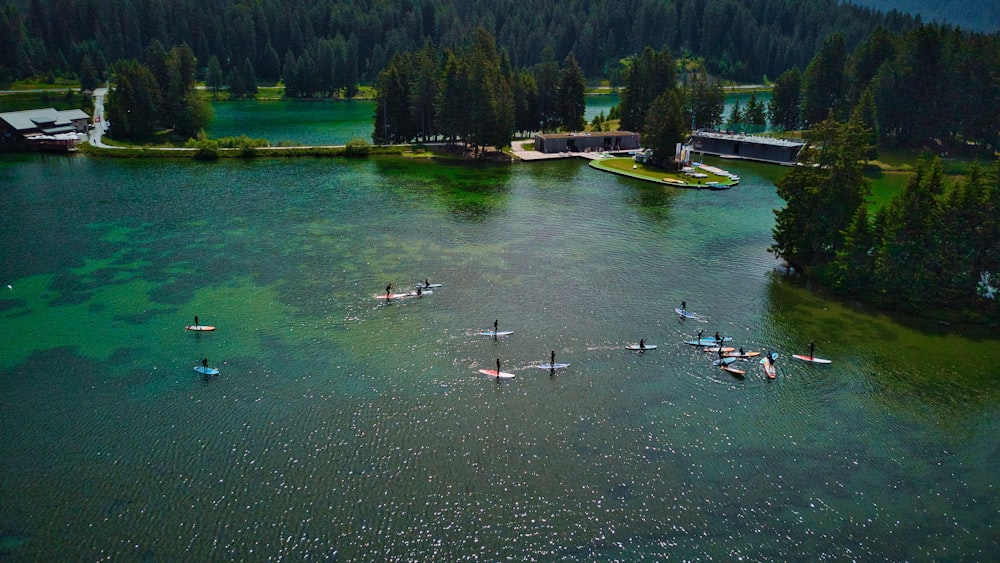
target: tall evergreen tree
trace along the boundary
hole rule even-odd
[[[687,119],[693,129],[704,128],[714,128],[721,123],[725,105],[725,95],[721,83],[717,81],[710,84],[706,72],[696,72],[687,89]]]
[[[213,93],[213,98],[217,98],[219,90],[221,89],[224,83],[224,77],[222,69],[217,56],[212,55],[208,62],[205,81],[206,85]]]
[[[584,129],[585,95],[586,83],[583,73],[572,52],[563,61],[558,91],[558,111],[560,124],[566,131],[580,131]]]
[[[643,146],[651,148],[655,159],[661,163],[665,163],[671,160],[675,153],[676,143],[683,141],[686,130],[683,113],[683,100],[678,88],[669,88],[655,99],[647,112],[642,137]]]
[[[161,98],[159,85],[150,69],[134,60],[120,61],[114,65],[115,86],[108,94],[107,108],[108,118],[111,125],[109,135],[117,139],[143,139],[149,137],[154,131],[155,124],[161,110]]]
[[[653,101],[668,89],[676,86],[676,69],[674,60],[667,46],[657,52],[647,46],[640,55],[630,60],[625,71],[625,86],[622,92],[620,101],[621,127],[624,130],[642,131],[647,113]]]
[[[801,74],[797,67],[793,67],[780,75],[774,84],[770,103],[768,107],[768,113],[772,126],[785,130],[797,130],[799,126],[801,88],[800,87]]]
[[[540,122],[530,129],[544,132],[556,129],[559,125],[558,108],[559,69],[555,58],[554,51],[551,47],[546,47],[543,53],[542,61],[534,67],[534,74],[537,96],[537,110]]]
[[[830,117],[845,118],[844,111],[846,99],[846,88],[845,65],[846,57],[844,41],[841,33],[835,33],[823,43],[819,51],[806,68],[802,78],[802,121],[808,126],[819,123]]]
[[[845,233],[869,193],[869,182],[862,173],[867,131],[855,120],[842,125],[832,119],[818,124],[810,132],[811,144],[819,148],[806,147],[800,154],[800,166],[795,167],[777,182],[778,194],[786,203],[785,207],[775,211],[774,243],[770,250],[797,268],[810,270],[829,282],[834,276],[827,268],[844,246]]]

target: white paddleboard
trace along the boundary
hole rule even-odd
[[[496,378],[498,374],[497,370],[493,369],[480,369],[479,372],[488,376]],[[508,378],[513,378],[516,376],[512,373],[504,372],[500,371],[499,374],[499,378],[505,379]]]
[[[832,363],[832,360],[815,357],[797,354],[793,354],[792,357],[803,361],[820,364],[828,364]]]
[[[640,347],[639,344],[629,344],[624,347],[628,350],[633,350],[637,351],[652,350],[657,348],[657,345],[653,345],[647,344],[644,347]]]
[[[569,363],[557,363],[553,364],[545,363],[543,364],[539,364],[534,367],[538,367],[537,368],[549,370],[565,368],[569,366]]]
[[[511,330],[507,330],[505,331],[500,331],[496,332],[492,331],[482,331],[477,334],[487,336],[493,336],[497,337],[502,336],[506,336],[511,334],[514,332]]]
[[[680,308],[675,308],[675,311],[681,318],[696,319],[699,317],[695,314]]]

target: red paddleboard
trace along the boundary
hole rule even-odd
[[[498,372],[494,369],[480,369],[479,372],[488,376],[493,377],[498,377]],[[500,371],[499,374],[499,378],[512,378],[516,376],[512,373],[504,372]]]
[[[722,366],[721,369],[730,373],[737,376],[744,376],[746,372],[745,371],[730,365]]]
[[[795,354],[792,357],[803,361],[820,364],[828,364],[832,363],[832,360],[810,356]]]
[[[195,331],[213,331],[217,328],[215,326],[197,325],[192,325],[186,326],[186,330]]]
[[[768,362],[766,357],[761,360],[760,364],[766,375],[768,379],[775,379],[777,374],[775,364],[772,362]]]

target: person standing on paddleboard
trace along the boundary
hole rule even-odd
[[[809,354],[809,358],[812,359],[814,358],[814,348],[815,346],[814,341],[810,341],[809,346],[810,353]]]
[[[499,356],[496,360],[496,379],[497,383],[500,383],[501,364]]]
[[[686,313],[686,301],[682,301],[681,304],[681,311],[685,313]]]
[[[391,294],[392,285],[390,282],[386,287],[386,297],[389,298]]]
[[[195,314],[194,321],[194,327],[196,328],[200,326],[199,323],[199,317],[196,315]]]
[[[641,340],[640,338],[639,346],[640,350],[644,350],[645,348],[645,340],[643,337]]]

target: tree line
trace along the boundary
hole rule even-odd
[[[777,183],[778,192],[787,205],[775,212],[774,243],[770,250],[796,268],[841,293],[896,310],[917,313],[952,311],[951,315],[982,322],[1000,322],[997,293],[1000,282],[1000,221],[1000,163],[988,168],[975,163],[962,180],[946,183],[939,157],[922,160],[903,191],[887,205],[873,209],[868,199],[871,184],[862,174],[871,134],[857,114],[844,123],[833,119],[820,122],[810,131],[810,145],[800,157],[801,166],[796,166]]]
[[[803,68],[829,33],[839,30],[848,48],[854,48],[879,25],[898,33],[914,27],[914,19],[895,12],[886,14],[832,0],[570,0],[555,2],[536,0],[405,0],[390,2],[346,0],[129,0],[0,0],[0,83],[33,76],[106,80],[116,60],[139,59],[153,40],[167,46],[188,44],[205,70],[214,55],[227,80],[235,68],[244,80],[248,60],[258,82],[284,81],[294,96],[316,96],[340,93],[359,83],[371,83],[395,55],[419,51],[427,42],[453,50],[472,43],[480,27],[492,34],[515,68],[529,68],[544,61],[546,47],[561,61],[572,51],[586,77],[620,78],[622,58],[639,54],[646,46],[667,47],[677,54],[693,53],[703,58],[709,73],[736,80],[758,81],[793,67]]]
[[[770,118],[777,127],[790,130],[810,127],[831,117],[843,122],[856,112],[871,131],[871,144],[934,149],[942,152],[956,148],[971,148],[991,155],[1000,141],[1000,43],[1000,35],[969,34],[955,28],[937,25],[921,25],[899,35],[879,26],[851,53],[843,36],[835,33],[825,40],[803,72],[794,67],[778,76],[773,88]]]
[[[552,51],[548,50],[545,60],[529,69],[515,69],[505,51],[501,51],[490,33],[480,28],[475,39],[468,47],[457,50],[443,49],[427,44],[419,52],[396,55],[374,81],[377,91],[373,141],[378,144],[389,144],[436,140],[453,140],[473,145],[477,149],[487,146],[500,147],[508,146],[516,131],[582,130],[584,123],[585,77],[571,52],[559,66],[553,58]]]
[[[196,89],[196,73],[197,61],[192,50],[186,45],[174,46],[168,53],[160,43],[155,41],[146,49],[143,62],[132,59],[117,62],[113,68],[116,78],[115,88],[109,91],[107,103],[108,118],[111,125],[109,136],[119,139],[142,139],[150,137],[156,130],[171,129],[183,137],[194,137],[212,118],[212,109],[208,102]]]

